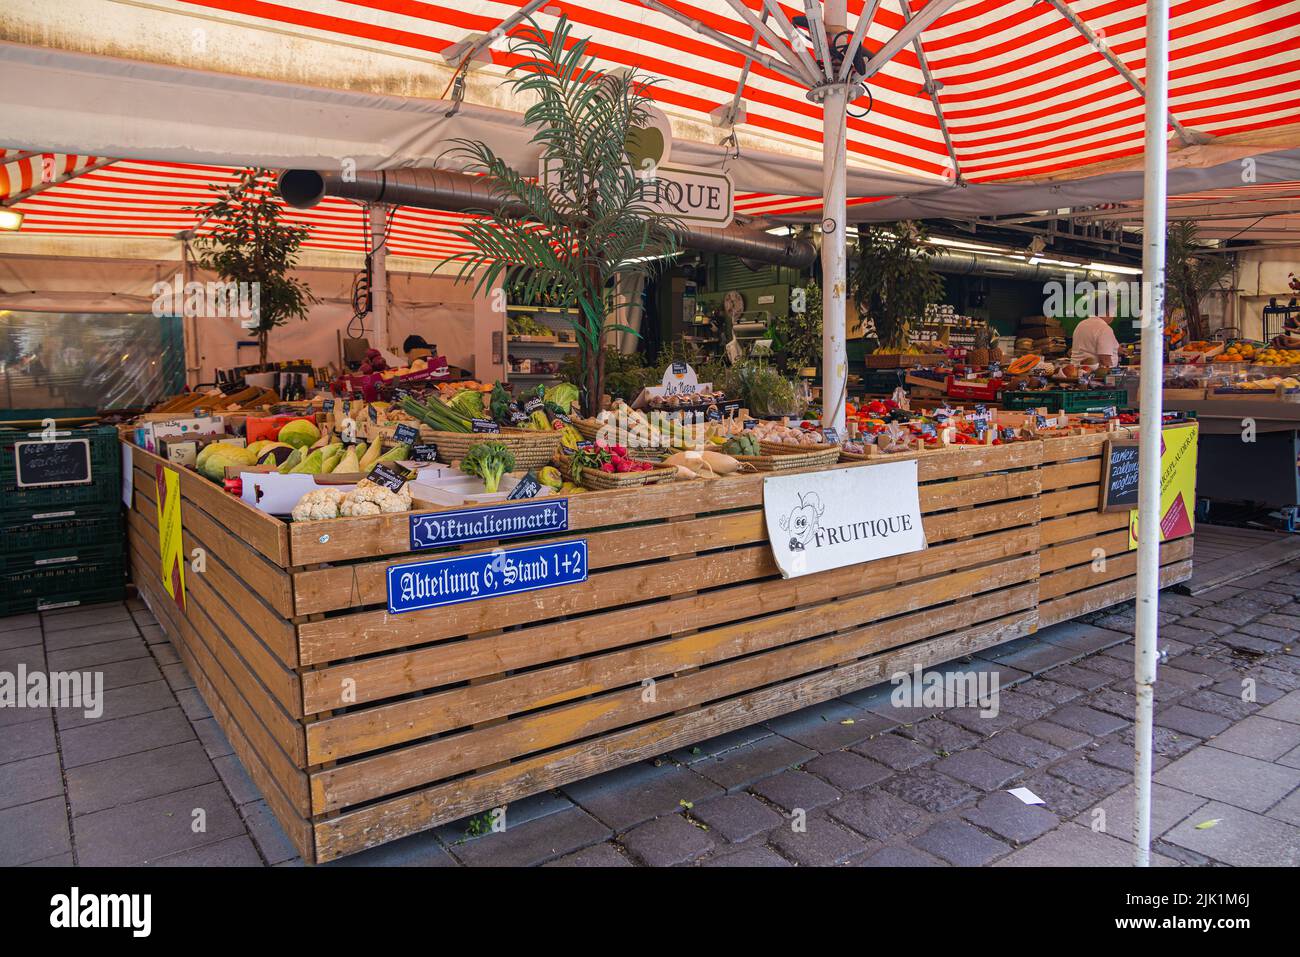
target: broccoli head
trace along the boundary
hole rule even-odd
[[[462,471],[480,477],[484,480],[487,493],[497,492],[502,475],[514,469],[516,463],[512,452],[503,444],[496,442],[485,442],[473,446],[466,455],[461,464]]]

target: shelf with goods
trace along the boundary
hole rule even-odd
[[[565,356],[572,354],[578,347],[575,334],[568,317],[576,314],[574,310],[552,306],[528,306],[512,304],[507,306],[507,364],[506,381],[516,380],[530,384],[549,384],[558,381],[558,369]]]
[[[292,522],[267,513],[192,470],[131,446],[130,559],[137,585],[283,828],[308,862],[325,862],[880,682],[894,672],[947,661],[1133,597],[1135,568],[1127,546],[1128,512],[1099,512],[1107,440],[1130,432],[1093,430],[1053,415],[1045,431],[1002,444],[946,445],[833,462],[838,447],[822,442],[787,452],[765,440],[752,460],[764,469],[688,480],[661,466],[646,476],[653,484],[437,508],[415,498],[404,512]],[[764,513],[769,477],[794,473],[800,480],[898,482],[895,471],[853,471],[914,462],[916,506],[928,547],[783,579]],[[557,557],[582,555],[581,573],[521,590],[407,605],[405,576],[536,554]],[[184,606],[169,597],[161,581],[156,476],[160,470],[177,473],[184,555],[203,547],[209,556],[206,575],[187,576]],[[1190,538],[1161,546],[1164,585],[1190,575]],[[1098,541],[1114,556],[1102,574],[1093,567]],[[777,460],[795,454],[821,465],[784,469]],[[520,508],[550,523],[510,526]],[[659,694],[649,699],[640,692],[647,675],[658,681]],[[1034,416],[1009,412],[998,431]]]

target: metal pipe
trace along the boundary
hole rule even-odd
[[[751,51],[746,44],[716,30],[656,0],[640,0],[641,4],[722,45],[744,56],[749,56],[775,72],[798,84],[803,84],[807,82],[802,73],[797,72],[782,59],[756,50]]]
[[[826,86],[823,101],[823,160],[825,172],[823,194],[822,247],[821,252],[823,307],[822,426],[834,428],[842,435],[845,428],[847,392],[846,311],[847,287],[847,109],[851,86],[842,82]],[[846,0],[827,0],[824,10],[825,22],[833,29],[842,28],[847,18]],[[826,64],[829,72],[830,63],[827,55]]]
[[[1159,583],[1163,351],[1167,170],[1166,124],[1168,116],[1169,0],[1149,0],[1146,9],[1146,80],[1143,207],[1144,211],[1143,306],[1141,321],[1142,358],[1139,387],[1140,440],[1138,509],[1137,590],[1135,653],[1136,710],[1135,721],[1135,754],[1134,863],[1141,868],[1149,865],[1151,830],[1151,793],[1154,685],[1156,680]]]
[[[957,0],[931,0],[924,8],[914,13],[911,20],[882,46],[880,50],[868,60],[862,79],[870,79],[895,55],[947,11],[956,4]]]
[[[856,24],[843,58],[837,78],[839,82],[845,82],[849,79],[856,53],[865,41],[866,34],[875,16],[880,0],[868,0]],[[905,14],[910,14],[909,8],[904,3],[903,8]]]
[[[782,32],[788,40],[792,49],[804,65],[804,73],[813,78],[819,76],[816,64],[806,47],[801,34],[796,30],[780,5],[780,0],[763,0],[764,7],[780,27]]]
[[[339,171],[287,170],[279,175],[279,191],[285,202],[296,208],[312,208],[326,196],[348,198],[368,203],[383,203],[446,211],[510,210],[523,208],[506,203],[489,178],[430,168],[357,172],[346,179]],[[743,259],[797,268],[808,268],[816,258],[816,250],[808,240],[773,235],[762,230],[734,224],[722,229],[688,226],[678,233],[679,243],[691,249],[733,255]]]
[[[805,76],[805,82],[814,83],[818,80],[809,72],[795,51],[784,43],[775,30],[768,26],[765,21],[768,14],[765,8],[761,19],[745,5],[744,0],[725,0],[733,10],[747,22],[755,32],[755,49],[757,39],[761,37],[796,71]]]

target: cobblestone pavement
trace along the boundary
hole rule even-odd
[[[759,866],[822,865],[910,866],[1127,865],[1132,859],[1132,604],[1065,624],[937,670],[996,672],[1001,688],[997,717],[982,716],[978,707],[894,708],[889,685],[882,685],[526,800],[505,810],[505,831],[470,837],[490,826],[486,817],[447,826],[345,859],[338,865]],[[0,671],[96,669],[105,674],[105,715],[94,721],[71,709],[0,708],[0,864],[294,865],[300,863],[146,607],[131,602],[0,619]],[[1161,599],[1161,644],[1168,654],[1157,688],[1153,861],[1163,865],[1300,864],[1300,602],[1300,561],[1193,598],[1166,592]],[[1007,790],[1026,787],[1044,802],[1029,806]],[[193,809],[203,808],[205,828],[193,828]]]

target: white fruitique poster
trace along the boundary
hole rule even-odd
[[[764,505],[766,526],[776,562],[785,579],[925,549],[927,545],[921,519],[916,460],[908,460],[828,471],[765,477],[764,482]]]

